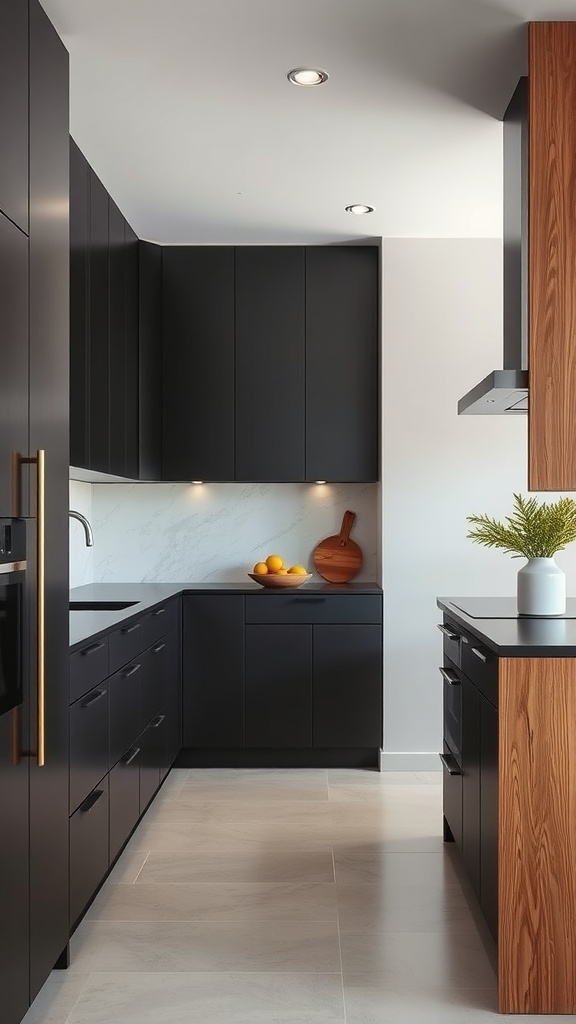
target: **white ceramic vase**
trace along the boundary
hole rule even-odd
[[[518,615],[547,616],[563,615],[566,610],[566,583],[565,574],[556,564],[553,557],[541,557],[539,558],[529,558],[525,566],[519,570],[517,577],[517,599]]]

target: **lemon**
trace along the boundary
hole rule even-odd
[[[280,571],[283,567],[283,559],[279,555],[271,554],[266,559],[266,564],[267,568],[270,573],[276,573]]]
[[[253,573],[259,575],[263,575],[268,574],[268,568],[265,562],[259,562],[254,565]]]
[[[288,569],[288,574],[301,575],[307,575],[307,569],[301,565],[295,565]]]

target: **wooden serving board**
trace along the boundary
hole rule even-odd
[[[322,540],[316,547],[313,553],[313,562],[318,573],[326,580],[333,583],[346,583],[355,577],[361,569],[363,561],[362,551],[358,544],[350,539],[349,535],[356,518],[356,513],[346,510],[343,519],[340,533]]]

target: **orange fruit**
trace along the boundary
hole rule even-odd
[[[290,567],[288,571],[289,574],[302,575],[307,575],[307,569],[301,565],[295,565]]]
[[[282,569],[278,569],[275,574],[278,575],[288,575],[288,570],[285,568],[280,568]]]
[[[263,575],[268,574],[268,568],[265,562],[259,562],[254,565],[253,573],[259,575]]]
[[[283,568],[283,559],[279,555],[271,554],[266,559],[266,564],[267,568],[270,573],[276,573]]]

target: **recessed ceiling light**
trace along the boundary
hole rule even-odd
[[[327,81],[329,76],[327,72],[321,69],[317,68],[300,67],[290,70],[287,75],[288,81],[292,84],[305,87],[311,87],[323,84]]]
[[[374,208],[370,206],[362,204],[353,204],[345,207],[346,212],[349,212],[358,215],[374,212]]]

